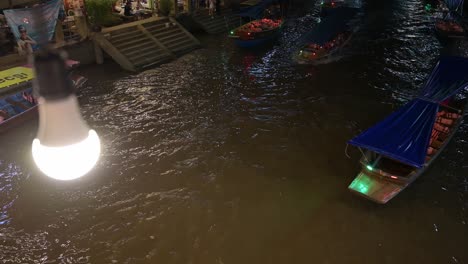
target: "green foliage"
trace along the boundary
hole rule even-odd
[[[95,25],[104,26],[111,26],[119,23],[122,21],[117,16],[113,15],[113,5],[115,4],[115,0],[85,0],[86,8],[90,22]]]
[[[160,0],[159,6],[159,10],[161,14],[161,15],[165,16],[169,15],[169,14],[171,10],[172,3],[171,1],[173,0]]]

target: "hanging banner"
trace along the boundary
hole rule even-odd
[[[33,71],[31,68],[23,67],[15,67],[7,70],[1,71],[0,72],[0,89],[8,87],[32,80],[34,75],[33,76]]]
[[[45,27],[47,33],[47,37],[49,41],[53,39],[56,25],[59,14],[59,11],[63,5],[62,0],[52,0],[47,3],[30,8],[4,10],[4,14],[9,25],[17,41],[20,54],[27,54],[32,52],[37,49],[37,42],[39,39],[39,35],[40,28]],[[41,18],[40,21],[36,21],[36,16],[33,14],[40,14]]]

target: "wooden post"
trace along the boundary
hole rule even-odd
[[[58,20],[56,21],[55,34],[55,41],[59,46],[64,44],[65,40],[63,29],[63,26],[62,21]]]
[[[78,32],[81,37],[81,40],[86,39],[88,36],[88,31],[89,31],[86,20],[86,17],[82,16],[76,16],[74,17],[77,30]]]
[[[178,11],[178,1],[177,0],[173,0],[174,6],[174,17],[177,17]]]
[[[96,63],[99,64],[103,64],[104,59],[103,58],[103,52],[98,42],[93,37],[94,48]]]

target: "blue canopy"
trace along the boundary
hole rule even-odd
[[[349,144],[365,148],[415,167],[420,167],[424,164],[430,137],[435,120],[439,104],[417,99],[411,101],[379,123],[365,131],[358,136],[349,141]]]
[[[468,81],[468,59],[456,57],[445,57],[440,60],[434,68],[418,98],[411,101],[382,121],[362,133],[348,142],[348,143],[356,146],[365,148],[388,157],[418,168],[424,165],[431,133],[433,128],[437,112],[439,108],[439,104],[467,87]]]
[[[459,9],[459,8],[462,9],[463,7],[463,1],[465,0],[445,0],[447,7],[450,11],[455,11]]]
[[[459,57],[445,57],[440,59],[434,68],[426,83],[420,93],[419,97],[430,101],[441,102],[456,94],[467,87],[468,83],[468,59]]]
[[[329,16],[325,17],[320,24],[319,24],[299,39],[298,42],[300,45],[304,45],[308,43],[314,43],[320,45],[322,45],[336,37],[336,35],[345,31],[348,30],[350,20],[357,14],[358,10],[357,8],[343,7],[339,7],[332,11]]]
[[[271,5],[279,1],[275,0],[261,0],[259,3],[251,7],[246,8],[238,14],[242,17],[247,17],[251,18],[256,19],[263,17],[263,14],[265,10],[266,9]]]

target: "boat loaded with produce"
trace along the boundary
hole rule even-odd
[[[231,31],[229,37],[234,39],[235,43],[239,46],[245,48],[255,47],[263,45],[268,43],[274,40],[279,36],[283,21],[282,19],[274,19],[262,18],[264,19],[255,20],[249,23],[243,25]]]
[[[442,18],[436,19],[435,26],[435,30],[438,36],[442,38],[462,38],[466,37],[466,30],[463,26],[462,22],[463,0],[445,0],[446,10],[444,15]]]
[[[433,70],[418,97],[412,100],[383,120],[351,140],[348,143],[359,148],[363,155],[360,161],[362,167],[361,171],[348,187],[352,192],[378,203],[384,204],[394,197],[425,172],[427,168],[431,165],[446,147],[460,126],[466,109],[466,98],[462,98],[461,92],[468,87],[468,59],[457,57],[447,57],[441,59]]]
[[[358,12],[358,8],[344,7],[340,7],[335,9],[314,28],[298,40],[300,47],[301,48],[294,53],[294,60],[301,64],[316,64],[329,62],[336,55],[340,52],[345,45],[349,42],[357,28],[355,25],[355,19]]]
[[[23,67],[16,67],[0,72],[0,134],[20,124],[37,116],[37,102],[32,92],[32,87],[33,71],[29,64]],[[82,85],[86,82],[86,78],[72,73],[71,71],[78,66],[79,62],[68,59],[67,64],[71,80],[76,88]]]

